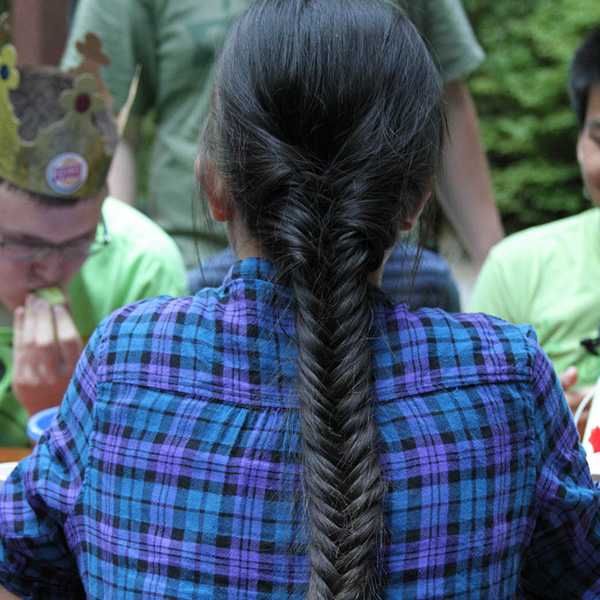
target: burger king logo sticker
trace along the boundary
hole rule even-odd
[[[88,167],[86,161],[81,155],[73,153],[64,153],[55,157],[48,166],[46,173],[47,181],[52,190],[60,194],[70,194],[76,191],[82,187],[86,180],[88,175]]]

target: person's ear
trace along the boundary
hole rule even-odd
[[[213,163],[205,156],[197,156],[195,167],[196,176],[206,195],[213,218],[219,222],[227,222],[232,218],[233,212],[233,201],[225,183],[220,175],[215,169]]]
[[[434,183],[432,182],[427,188],[426,192],[422,196],[415,204],[413,208],[413,212],[402,221],[400,228],[401,232],[406,232],[410,231],[415,227],[422,212],[427,202],[433,193]]]

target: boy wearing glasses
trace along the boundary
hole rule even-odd
[[[16,70],[13,47],[3,46],[0,57],[0,446],[29,444],[25,429],[29,415],[60,403],[85,342],[102,318],[122,305],[159,294],[180,295],[187,293],[183,260],[175,244],[160,228],[133,208],[106,196],[105,177],[117,139],[115,122],[96,91],[97,85],[89,75],[75,77],[50,68],[28,67]],[[48,288],[66,300],[53,305],[38,292]]]
[[[600,46],[600,27],[596,27],[586,38],[575,54],[569,73],[569,92],[572,106],[578,119],[579,131],[576,152],[582,176],[584,193],[596,206],[577,215],[515,234],[499,244],[492,250],[477,280],[470,306],[472,311],[489,313],[515,323],[531,323],[535,328],[541,345],[559,373],[571,407],[575,408],[600,375],[600,295],[598,284],[600,277]]]

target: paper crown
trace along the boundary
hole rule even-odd
[[[19,120],[15,115],[9,92],[19,88],[20,76],[16,64],[16,50],[12,45],[3,43],[2,33],[7,31],[8,16],[0,17],[0,178],[19,188],[34,193],[56,197],[82,197],[96,194],[103,188],[113,155],[116,140],[107,140],[94,122],[93,114],[106,110],[112,116],[112,99],[100,75],[100,66],[109,65],[108,57],[102,53],[100,40],[93,34],[88,33],[84,42],[77,43],[77,48],[83,58],[81,66],[66,73],[74,77],[73,87],[62,92],[59,97],[59,103],[66,112],[63,118],[39,131],[36,138],[31,141],[24,141],[19,134]],[[135,91],[137,76],[125,106],[115,122],[118,137],[122,134]]]

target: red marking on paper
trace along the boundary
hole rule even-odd
[[[592,431],[589,438],[589,441],[593,448],[594,452],[595,453],[596,453],[600,452],[600,427],[595,427]]]

